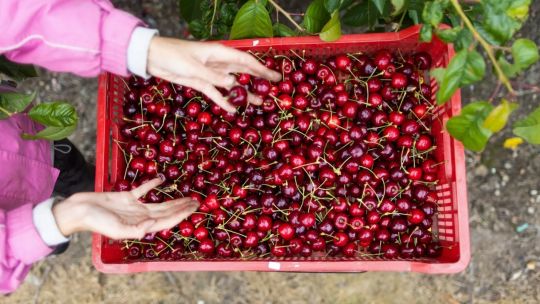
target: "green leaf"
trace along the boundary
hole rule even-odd
[[[230,38],[233,39],[251,38],[260,37],[273,37],[272,21],[266,8],[263,3],[250,0],[243,5],[238,12],[235,18],[231,29]]]
[[[457,38],[459,34],[462,29],[458,27],[453,28],[441,30],[436,30],[436,34],[443,42],[448,43],[454,42]]]
[[[76,126],[78,121],[77,113],[75,109],[72,105],[62,102],[52,102],[50,103],[45,103],[39,104],[33,107],[28,113],[29,117],[35,121],[45,126],[60,127]]]
[[[236,15],[238,12],[239,8],[237,4],[233,3],[223,3],[220,8],[219,17],[218,21],[222,23],[227,25],[232,26],[233,23]]]
[[[190,22],[189,25],[190,32],[195,38],[200,39],[208,39],[210,35],[209,31],[210,30],[205,27],[201,21],[197,19]]]
[[[531,113],[526,117],[518,121],[514,124],[513,133],[516,135],[521,137],[531,144],[540,144],[540,106]]]
[[[289,37],[296,36],[296,32],[287,26],[281,23],[275,23],[273,27],[274,35],[274,36],[283,37]]]
[[[430,24],[434,27],[438,27],[438,26],[442,20],[443,16],[443,8],[440,2],[438,1],[434,1],[430,2],[427,2],[424,7],[422,14],[423,21]]]
[[[47,127],[34,135],[27,134],[23,134],[23,139],[43,139],[52,141],[53,140],[60,140],[65,138],[72,134],[76,129],[76,125],[71,126],[63,127]]]
[[[483,58],[477,51],[473,50],[474,51],[466,51],[467,55],[466,62],[463,73],[463,76],[461,80],[461,86],[467,85],[471,84],[480,80],[484,77],[485,73],[485,69],[486,67],[485,62]]]
[[[21,112],[25,110],[28,106],[35,98],[35,92],[31,94],[14,93],[10,92],[0,93],[0,119],[4,119],[7,118],[13,114]]]
[[[418,24],[420,23],[418,11],[414,10],[408,10],[408,15],[410,19],[415,23],[413,24]]]
[[[425,42],[430,42],[432,39],[432,31],[433,29],[431,25],[429,24],[423,24],[421,29],[420,32],[420,41]]]
[[[378,10],[371,1],[363,1],[363,2],[352,7],[347,11],[343,17],[343,23],[349,26],[357,27],[360,26],[369,26],[370,29],[372,29],[376,23],[379,16]]]
[[[503,129],[506,124],[511,113],[517,109],[518,105],[514,103],[510,103],[505,99],[503,99],[500,105],[496,106],[489,114],[486,118],[483,124],[483,127],[493,132],[498,132]]]
[[[457,52],[458,51],[467,48],[473,43],[473,37],[471,33],[468,29],[464,28],[459,33],[454,42],[454,46]]]
[[[500,57],[499,57],[497,61],[503,72],[506,76],[512,78],[516,76],[520,71],[515,65],[511,64],[502,56]]]
[[[439,83],[442,82],[443,79],[446,71],[446,69],[442,68],[435,68],[430,71],[430,75],[434,77]]]
[[[330,20],[326,23],[321,32],[319,35],[322,41],[334,41],[340,38],[341,36],[341,25],[339,17],[339,11],[335,11],[332,15]]]
[[[514,65],[521,70],[523,70],[527,68],[533,64],[538,61],[539,57],[538,47],[532,40],[526,39],[517,39],[513,44],[511,49],[514,60]]]
[[[506,10],[506,14],[511,17],[516,19],[519,20],[525,21],[528,16],[529,11],[529,7],[532,1],[528,0],[514,0],[516,1],[511,1],[510,7]]]
[[[510,0],[482,0],[483,15],[482,30],[478,31],[487,39],[491,40],[490,43],[494,42],[499,45],[501,45],[508,41],[521,27],[523,22],[527,16],[530,0],[520,0],[516,1]]]
[[[485,73],[485,63],[483,57],[476,51],[469,51],[465,49],[457,53],[448,65],[443,78],[439,85],[439,89],[437,93],[437,98],[438,104],[442,104],[446,103],[460,86],[471,84],[483,78]]]
[[[391,5],[392,3],[393,9],[391,15],[394,16],[396,16],[400,14],[404,10],[406,2],[406,0],[391,0]]]
[[[305,13],[303,24],[307,31],[307,32],[312,34],[319,33],[327,22],[330,20],[330,15],[327,11],[324,5],[324,0],[314,0],[308,7]]]
[[[326,8],[327,12],[331,14],[332,13],[337,10],[341,7],[342,1],[340,0],[324,0],[324,7]]]
[[[0,55],[0,73],[4,74],[9,77],[16,81],[22,81],[27,78],[38,77],[37,72],[33,65],[16,64],[10,61],[4,56]]]
[[[426,0],[407,0],[407,9],[410,10],[421,12],[423,9],[425,5]]]
[[[189,23],[196,19],[202,18],[201,17],[201,8],[200,1],[198,0],[179,0],[179,4],[180,12],[181,17]]]
[[[446,128],[453,137],[462,142],[467,149],[474,151],[482,151],[484,148],[490,137],[493,134],[490,130],[483,127],[484,121],[493,108],[493,106],[487,102],[482,101],[478,102],[474,102],[468,105],[463,108],[460,115],[450,118],[446,124]]]
[[[387,3],[387,0],[368,0],[372,2],[374,2],[373,3],[377,9],[380,15],[384,15],[386,3]]]

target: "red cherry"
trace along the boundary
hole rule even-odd
[[[416,225],[422,223],[425,217],[425,213],[422,210],[418,209],[412,209],[410,212],[409,217],[408,215],[409,222]]]
[[[406,87],[408,82],[407,80],[407,76],[402,73],[396,72],[398,73],[394,73],[391,78],[391,84],[393,88],[398,89],[402,89]]]
[[[247,93],[246,89],[242,86],[235,86],[230,89],[228,97],[228,101],[235,107],[239,107],[247,105]],[[266,91],[266,95],[268,94]],[[264,94],[259,94],[262,95]]]
[[[420,135],[420,137],[416,140],[415,144],[415,148],[419,151],[422,152],[427,150],[431,148],[432,146],[432,141],[430,137],[426,135]]]
[[[345,55],[337,55],[335,59],[337,69],[344,71],[346,71],[350,69],[351,67],[351,61],[349,57]]]
[[[251,77],[249,74],[245,73],[241,73],[236,76],[237,82],[241,85],[248,85],[250,83]]]
[[[278,231],[279,235],[284,239],[289,241],[295,237],[295,231],[291,225],[287,223],[283,223],[279,226]]]

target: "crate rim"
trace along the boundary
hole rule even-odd
[[[457,203],[457,209],[461,213],[457,216],[456,227],[459,232],[460,251],[458,260],[450,263],[425,263],[417,261],[386,260],[382,261],[282,261],[278,260],[258,261],[166,261],[122,263],[123,264],[105,263],[101,260],[102,236],[96,233],[92,234],[92,261],[97,270],[104,273],[134,273],[152,271],[261,271],[294,272],[352,272],[375,271],[400,272],[414,272],[436,274],[445,274],[461,272],[466,268],[470,261],[470,236],[468,220],[468,214],[467,191],[456,191]],[[316,36],[306,36],[304,37],[262,38],[220,41],[216,42],[228,46],[238,48],[304,45],[309,44],[322,44],[321,40]],[[422,25],[416,25],[397,32],[348,34],[329,44],[341,44],[365,42],[394,42],[418,35]],[[98,148],[108,146],[109,136],[106,132],[105,126],[108,115],[107,95],[109,80],[112,75],[108,73],[104,73],[99,76],[98,86],[97,133],[96,144]],[[466,189],[465,155],[463,145],[451,137],[451,145],[454,152],[455,162],[464,166],[455,169],[455,180],[456,188]],[[95,190],[101,193],[104,189],[105,175],[105,163],[108,159],[108,155],[96,153],[96,169]],[[452,116],[458,114],[461,109],[461,93],[458,89],[449,101]],[[453,57],[455,52],[453,47],[450,43],[447,47],[449,59]],[[442,24],[443,29],[449,27]]]

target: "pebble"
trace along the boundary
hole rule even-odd
[[[536,266],[536,261],[530,261],[528,262],[527,263],[526,268],[529,270],[535,270]]]
[[[534,207],[529,207],[528,206],[527,211],[529,214],[534,214],[535,210]]]
[[[536,189],[532,189],[531,191],[530,189],[530,195],[533,196],[537,196],[538,195],[538,191]]]
[[[482,165],[481,165],[475,168],[475,175],[482,177],[483,177],[487,176],[488,172],[488,168],[486,166]]]
[[[510,281],[513,281],[518,279],[522,274],[522,270],[520,270],[512,274],[511,279],[510,277]]]
[[[494,192],[495,197],[496,196],[500,196],[501,192],[500,194],[500,190],[496,189]]]
[[[505,162],[504,167],[506,169],[511,169],[512,168],[512,164],[508,162]]]
[[[491,174],[496,174],[497,173],[497,169],[495,168],[491,168],[490,172],[491,170]]]

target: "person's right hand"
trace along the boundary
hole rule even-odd
[[[59,229],[66,236],[81,231],[90,231],[102,234],[113,239],[124,239],[129,238],[140,239],[146,234],[171,228],[193,213],[200,206],[197,202],[189,198],[178,199],[158,204],[142,204],[138,199],[163,182],[156,178],[130,191],[123,192],[85,193],[77,193],[53,206],[53,214]]]
[[[160,37],[153,37],[150,45],[147,62],[147,70],[149,74],[177,84],[188,86],[203,93],[228,112],[235,112],[235,109],[215,87],[230,89],[236,82],[235,77],[231,73],[244,73],[274,81],[280,81],[281,75],[277,72],[269,69],[248,53],[213,42],[198,42]],[[247,97],[249,102],[258,105],[262,104],[262,100],[256,96],[251,94]]]

